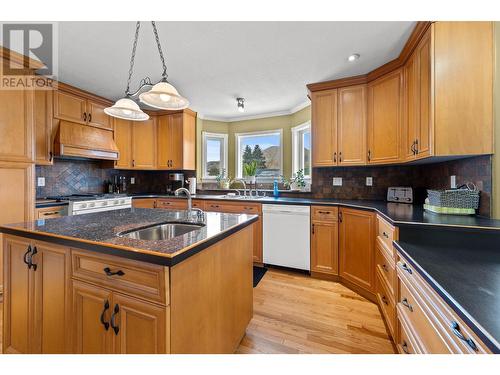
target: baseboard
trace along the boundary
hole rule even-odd
[[[311,277],[313,278],[331,281],[338,282],[340,282],[340,278],[338,275],[323,273],[319,272],[311,271]]]

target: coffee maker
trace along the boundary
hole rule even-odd
[[[166,189],[168,194],[172,194],[179,188],[184,187],[184,174],[182,173],[169,173],[168,177],[168,181]]]

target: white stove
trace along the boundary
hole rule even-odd
[[[118,197],[100,198],[88,200],[83,200],[69,201],[68,215],[78,215],[99,212],[109,211],[123,209],[127,209],[132,207],[132,198],[123,196],[124,197]]]

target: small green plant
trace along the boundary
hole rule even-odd
[[[243,165],[243,171],[245,176],[250,177],[255,176],[257,172],[257,163],[254,159],[254,161],[252,161]]]
[[[224,168],[220,171],[222,172],[216,177],[216,180],[220,188],[227,189],[231,183],[232,182],[232,178],[230,176],[226,176],[226,171]]]
[[[306,187],[306,184],[304,175],[304,171],[305,170],[301,169],[290,178],[288,178],[283,175],[280,176],[282,184],[283,184],[286,189],[292,189],[295,187],[302,189]]]
[[[305,178],[304,175],[304,171],[303,169],[299,169],[294,177],[294,181],[300,189],[301,188],[305,188],[306,186]]]

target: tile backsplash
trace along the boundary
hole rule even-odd
[[[415,203],[421,204],[425,198],[427,188],[440,189],[450,188],[450,175],[456,175],[457,186],[472,181],[481,191],[479,215],[490,217],[491,213],[492,175],[492,165],[491,156],[480,156],[430,164],[389,166],[347,167],[313,168],[311,193],[300,193],[300,197],[309,196],[320,198],[385,200],[388,186],[409,186],[414,189]],[[45,187],[36,187],[37,197],[83,193],[98,193],[106,191],[105,181],[110,180],[117,175],[127,177],[127,193],[164,193],[168,182],[168,171],[141,171],[112,169],[112,164],[107,162],[80,160],[56,159],[53,166],[36,166],[36,177],[45,177]],[[332,186],[332,177],[342,177],[342,186]],[[373,186],[365,186],[366,177],[373,177]],[[184,171],[185,178],[194,176],[195,171]],[[135,177],[135,185],[130,184],[130,177]],[[284,193],[284,195],[298,195],[293,193]]]

